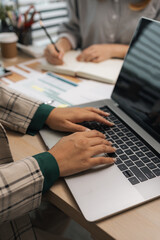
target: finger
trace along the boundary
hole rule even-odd
[[[86,59],[88,55],[82,54],[80,54],[82,55],[78,57],[80,58],[77,58],[78,61],[86,61]]]
[[[95,121],[105,124],[109,126],[113,126],[115,124],[111,122],[106,119],[102,116],[99,115],[99,114],[92,112],[88,113],[90,114],[84,114],[81,119],[82,123],[84,121]]]
[[[84,59],[83,54],[79,54],[81,55],[77,56],[77,60],[79,61],[83,61]]]
[[[95,137],[99,137],[104,139],[107,137],[105,135],[100,132],[96,130],[89,130],[91,131],[86,131],[85,130],[84,135],[89,138]]]
[[[58,57],[59,55],[59,54],[56,50],[53,44],[49,44],[47,47],[47,49],[51,55],[55,57],[55,56]]]
[[[107,125],[109,126],[113,126],[115,124],[109,121],[103,117],[98,115],[97,113],[95,116],[95,119],[94,120]],[[92,119],[91,121],[93,121]]]
[[[52,52],[47,49],[45,50],[45,54],[53,58],[57,59],[61,59],[61,61],[64,55],[64,52],[61,50],[59,50],[59,54],[56,50],[56,54],[53,54]]]
[[[116,162],[116,159],[115,158],[105,157],[94,157],[92,158],[91,158],[87,161],[89,161],[91,166],[90,167],[96,166],[104,164],[112,164]]]
[[[66,122],[65,126],[62,126],[65,128],[64,131],[73,132],[83,132],[89,130],[91,130],[87,128],[78,124],[73,123],[69,121],[67,122]]]
[[[105,144],[101,144],[103,145],[98,145],[90,148],[92,149],[90,150],[92,155],[93,156],[103,153],[114,153],[116,150],[117,149],[113,147]]]
[[[96,57],[95,53],[89,53],[91,54],[87,54],[85,60],[87,62],[89,62],[96,58]]]
[[[95,58],[92,60],[92,62],[97,63],[101,62],[102,60],[101,61],[99,57]]]
[[[60,60],[55,58],[51,58],[50,56],[46,56],[47,61],[51,64],[54,65],[62,65],[63,63],[64,62]]]
[[[49,63],[55,65],[62,65],[63,63],[63,61],[56,57],[53,57],[50,53],[46,52],[45,55],[46,58]]]
[[[103,116],[108,116],[111,114],[106,112],[105,112],[97,108],[91,107],[87,107],[84,109],[88,109],[86,110],[97,113]]]
[[[90,48],[91,47],[87,48],[81,52],[81,53],[77,58],[78,61],[86,61],[84,60],[88,57],[87,56],[91,54],[91,52]]]
[[[59,59],[62,60],[64,56],[64,52],[62,51],[60,51],[59,55]]]
[[[90,142],[90,146],[102,145],[103,144],[111,146],[112,143],[105,139],[98,137],[94,137],[96,138],[91,138]]]

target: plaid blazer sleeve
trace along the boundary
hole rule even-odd
[[[0,82],[0,122],[5,126],[13,130],[18,131],[22,133],[26,133],[28,127],[35,113],[42,102],[36,100],[26,96],[11,89]]]
[[[40,169],[38,163],[35,158],[31,157],[26,158],[19,161],[13,162],[12,156],[10,150],[6,133],[1,123],[12,129],[25,133],[32,118],[39,105],[40,104],[35,102],[35,101],[23,96],[18,93],[14,92],[0,83],[0,223],[6,221],[11,220],[23,215],[36,208],[40,205],[44,178]]]
[[[0,223],[9,220],[14,219],[36,208],[40,205],[43,185],[43,181],[44,179],[39,167],[38,163],[35,158],[31,157],[26,158],[19,161],[13,162],[9,147],[8,142],[5,131],[2,125],[0,123]]]

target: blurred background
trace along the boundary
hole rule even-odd
[[[65,0],[1,0],[0,5],[0,32],[14,31],[14,28],[21,28],[25,20],[25,15],[27,15],[27,18],[30,19],[33,17],[33,21],[32,21],[30,26],[31,30],[32,45],[39,47],[44,46],[50,43],[44,31],[39,24],[39,20],[40,16],[43,21],[43,23],[54,42],[57,38],[57,30],[60,23],[67,21],[68,17],[67,9]],[[34,11],[41,13],[33,16]],[[33,5],[35,9],[29,9]]]

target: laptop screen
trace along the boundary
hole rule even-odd
[[[139,23],[130,45],[128,52],[126,56],[119,76],[116,85],[112,94],[112,98],[118,103],[120,108],[121,108],[140,125],[153,137],[160,142],[160,22],[149,19],[142,18]]]

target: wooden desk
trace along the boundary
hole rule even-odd
[[[151,202],[133,209],[109,218],[100,221],[96,223],[90,223],[85,220],[76,204],[65,183],[61,178],[51,189],[47,195],[49,200],[56,206],[80,224],[85,228],[93,235],[96,240],[109,240],[113,239],[122,240],[160,240],[160,199],[155,200]],[[14,159],[16,160],[20,159],[29,155],[33,155],[46,150],[45,146],[42,140],[38,134],[34,137],[27,135],[24,136],[18,133],[8,131],[9,140]],[[21,61],[24,59],[20,58],[19,61]]]

